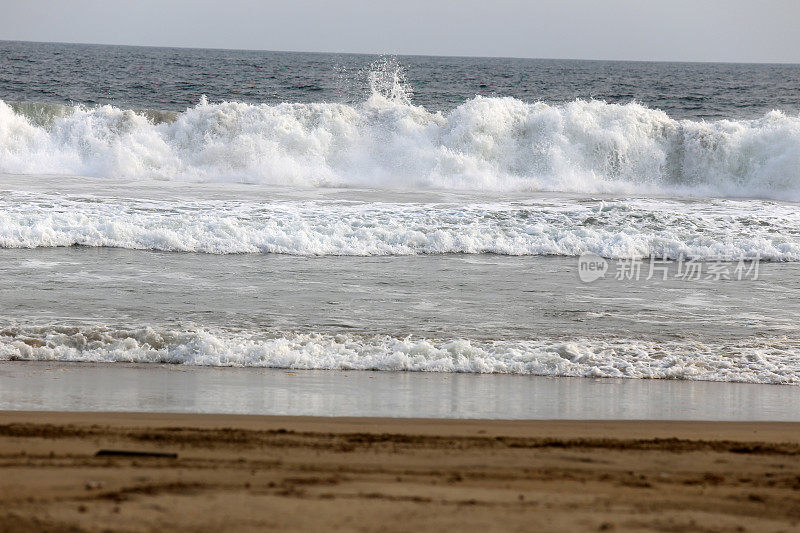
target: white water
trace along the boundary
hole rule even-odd
[[[633,199],[579,200],[568,198],[547,198],[510,202],[435,204],[321,200],[295,201],[137,199],[96,196],[10,192],[0,195],[0,248],[62,247],[75,245],[211,253],[276,253],[298,255],[407,255],[453,253],[520,255],[579,255],[587,251],[606,257],[687,257],[703,259],[738,259],[744,257],[778,261],[800,261],[800,214],[794,205],[726,200],[710,202]]]
[[[93,362],[126,362],[304,369],[370,370],[490,373],[592,377],[679,379],[787,384],[800,382],[800,359],[797,342],[789,339],[710,344],[695,342],[654,342],[623,339],[558,341],[554,340],[505,341],[436,340],[382,336],[333,335],[290,333],[271,336],[203,330],[136,329],[124,330],[96,327],[50,327],[6,328],[0,332],[0,360],[23,360]]]
[[[112,178],[199,181],[231,181],[283,185],[491,191],[566,191],[584,193],[659,193],[731,197],[754,196],[790,200],[800,199],[800,118],[774,111],[757,120],[704,122],[673,120],[663,112],[635,104],[620,105],[580,100],[558,105],[527,103],[511,98],[475,98],[442,115],[411,104],[396,80],[388,89],[373,86],[373,95],[359,105],[323,103],[307,104],[256,105],[235,102],[211,103],[204,101],[180,114],[131,111],[108,106],[92,108],[45,105],[11,105],[0,101],[0,172],[15,174],[58,174]]]

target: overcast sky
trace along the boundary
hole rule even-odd
[[[800,0],[449,0],[297,0],[276,2],[244,0],[0,0],[0,39],[119,44],[277,50],[559,58],[766,62],[800,62]]]

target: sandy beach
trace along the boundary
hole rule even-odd
[[[268,528],[274,530],[440,531],[454,526],[471,531],[547,530],[716,531],[792,531],[800,526],[800,424],[756,422],[600,421],[507,421],[172,414],[34,412],[8,411],[0,412],[0,453],[2,457],[0,531],[50,530],[55,531],[251,530]],[[101,450],[174,454],[178,457],[95,455]]]

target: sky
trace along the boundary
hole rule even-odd
[[[276,2],[243,0],[0,0],[0,40],[16,40],[266,50],[591,59],[751,62],[800,62],[800,0],[461,0],[298,0]]]

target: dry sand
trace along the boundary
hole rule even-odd
[[[800,423],[509,421],[374,419],[161,414],[19,412],[0,412],[0,505],[0,531],[126,531],[181,530],[202,531],[268,529],[276,530],[415,531],[614,530],[623,531],[800,531]],[[177,458],[94,456],[101,449],[178,453]]]

